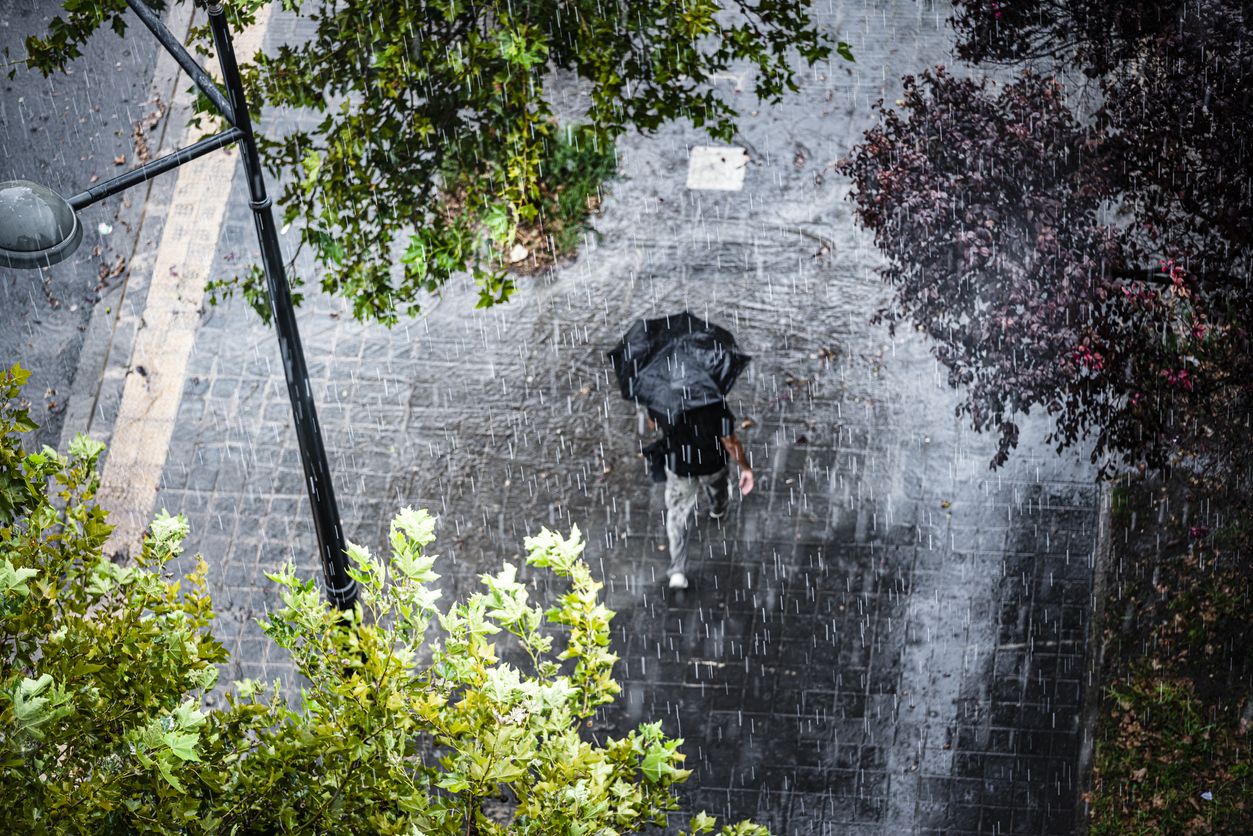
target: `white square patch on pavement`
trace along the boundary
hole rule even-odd
[[[732,146],[693,146],[690,152],[687,182],[687,188],[691,190],[707,190],[738,191],[742,189],[749,156],[744,148]]]

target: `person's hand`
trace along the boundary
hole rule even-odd
[[[751,469],[741,469],[739,476],[739,488],[742,495],[747,495],[752,492],[754,485],[754,476]]]

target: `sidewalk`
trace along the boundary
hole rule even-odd
[[[589,562],[605,581],[625,692],[605,721],[609,734],[655,718],[684,739],[693,776],[683,792],[692,809],[767,823],[776,834],[1071,832],[1097,500],[1088,465],[1041,445],[1039,424],[1025,427],[1023,447],[1000,472],[986,470],[993,446],[952,417],[956,399],[922,341],[903,331],[895,340],[866,320],[886,298],[872,244],[854,228],[843,182],[827,168],[871,122],[870,101],[896,95],[895,78],[947,59],[942,15],[900,0],[885,11],[835,2],[830,29],[852,45],[859,62],[815,70],[802,92],[773,107],[747,103],[742,140],[751,157],[742,192],[690,192],[684,187],[689,144],[709,144],[696,132],[678,127],[622,143],[624,180],[614,184],[599,231],[576,262],[550,277],[528,281],[509,305],[481,313],[468,285],[450,286],[421,318],[391,330],[354,324],[340,304],[313,298],[300,320],[348,537],[381,550],[390,516],[402,505],[423,505],[437,513],[447,599],[473,587],[477,574],[520,554],[523,536],[543,525],[584,530]],[[226,678],[286,676],[291,667],[274,653],[253,622],[278,600],[263,574],[291,558],[306,574],[318,576],[306,497],[274,335],[237,301],[204,312],[188,364],[156,506],[186,513],[193,525],[190,546],[207,557],[221,636],[234,656]],[[760,480],[721,527],[702,522],[687,592],[664,590],[663,493],[641,474],[633,409],[617,396],[604,355],[634,318],[687,309],[732,328],[754,360],[730,400]],[[229,271],[256,249],[247,203],[237,184],[219,237],[213,271]],[[289,21],[275,18],[269,36],[285,38]]]

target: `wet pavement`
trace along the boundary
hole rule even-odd
[[[157,48],[155,40],[135,37],[124,44],[109,36],[92,40],[66,74],[47,77],[18,68],[12,79],[0,71],[0,180],[23,179],[38,181],[69,196],[136,164],[135,131],[154,149],[162,142],[167,121],[150,85]],[[33,374],[24,394],[31,403],[31,416],[40,426],[33,435],[34,443],[57,445],[94,305],[110,306],[118,301],[136,245],[147,190],[138,189],[106,200],[84,214],[84,242],[72,258],[48,270],[31,273],[0,268],[0,359],[6,366],[18,361]],[[24,38],[44,29],[61,7],[55,0],[0,0],[0,53],[16,58],[25,54]],[[169,102],[169,90],[162,90],[165,102]]]
[[[1066,833],[1073,829],[1097,499],[1089,466],[1078,457],[1059,458],[1040,442],[1041,424],[1027,423],[1022,448],[1000,472],[986,469],[994,447],[953,418],[956,399],[922,339],[903,331],[894,339],[867,319],[886,300],[872,243],[854,227],[843,183],[829,168],[871,122],[870,101],[896,95],[895,78],[948,58],[942,10],[902,2],[832,4],[823,17],[859,58],[814,70],[800,93],[775,106],[755,105],[731,77],[721,87],[746,102],[740,139],[751,156],[742,191],[688,191],[688,148],[708,141],[686,126],[622,142],[623,173],[579,259],[550,275],[526,281],[511,304],[483,312],[467,282],[456,282],[417,319],[390,330],[354,324],[340,303],[313,299],[300,322],[349,538],[381,549],[390,517],[401,505],[424,505],[440,516],[439,547],[449,596],[471,588],[476,575],[520,554],[523,537],[543,525],[584,529],[590,565],[605,580],[624,695],[599,726],[605,734],[656,718],[682,738],[694,774],[683,790],[686,809],[760,821],[779,834]],[[263,574],[288,560],[317,575],[308,508],[275,338],[240,302],[206,310],[196,336],[157,504],[189,515],[193,548],[207,555],[221,636],[234,656],[227,675],[277,677],[291,670],[253,623],[278,599]],[[729,399],[759,482],[720,525],[704,519],[693,547],[692,589],[666,590],[662,488],[644,477],[634,410],[619,398],[604,354],[633,320],[686,309],[730,327],[754,360]],[[216,271],[256,252],[246,200],[238,182],[218,244]],[[105,385],[92,434],[108,435],[112,400]],[[125,345],[114,351],[112,381],[125,375]],[[287,38],[291,23],[276,18],[269,37]]]

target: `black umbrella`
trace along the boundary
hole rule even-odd
[[[661,318],[636,321],[627,332],[620,345],[608,353],[618,380],[622,396],[658,412],[673,415],[720,401],[725,397],[751,358],[737,350],[733,335],[723,328],[685,312]]]

